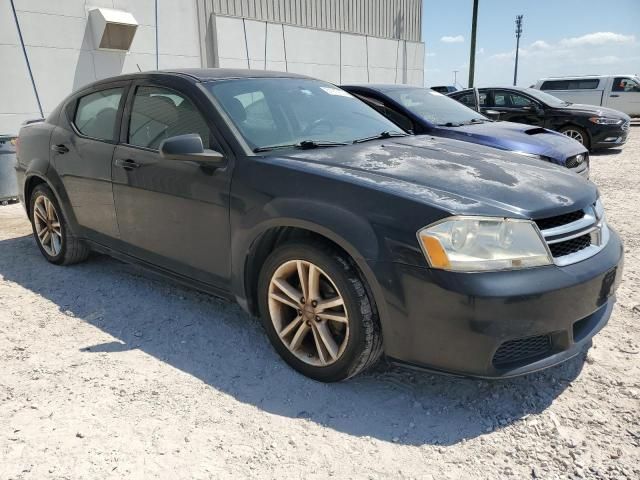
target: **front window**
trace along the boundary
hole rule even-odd
[[[128,144],[157,150],[163,140],[170,137],[186,134],[199,134],[206,149],[210,146],[210,139],[209,130],[204,119],[190,100],[175,91],[156,86],[139,86],[136,90],[132,108],[128,134]]]
[[[618,92],[640,92],[640,80],[627,77],[619,77],[614,79],[614,83],[611,91]]]
[[[358,139],[378,135],[384,132],[399,132],[399,128],[379,113],[345,91],[335,86],[318,80],[285,78],[246,79],[208,82],[204,84],[225,111],[251,148],[255,150],[275,145],[292,145],[304,142],[331,142],[350,143]]]
[[[477,112],[454,100],[437,92],[428,89],[418,88],[402,88],[400,89],[391,89],[385,92],[385,94],[409,110],[430,122],[439,125],[453,124],[458,125],[487,119]],[[481,97],[480,101],[482,105],[486,95],[480,94]]]

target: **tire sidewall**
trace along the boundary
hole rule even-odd
[[[291,367],[308,377],[325,382],[338,381],[349,377],[365,347],[361,301],[355,291],[355,287],[349,279],[349,272],[355,276],[354,269],[343,261],[340,257],[334,256],[310,245],[290,244],[281,247],[274,251],[266,260],[260,273],[258,285],[259,307],[261,317],[264,327],[271,342],[277,351]],[[349,336],[346,347],[341,357],[334,363],[325,367],[317,367],[304,362],[291,353],[281,340],[272,322],[268,303],[268,294],[270,281],[277,268],[284,263],[291,260],[304,260],[315,264],[327,274],[335,284],[343,298],[349,320]]]
[[[30,198],[29,207],[29,216],[31,220],[33,234],[37,245],[44,257],[50,262],[58,265],[63,263],[68,243],[67,239],[68,237],[66,222],[59,205],[57,199],[50,188],[43,184],[39,184],[33,191]],[[49,255],[43,247],[38,237],[35,222],[34,207],[36,199],[41,196],[44,196],[49,199],[55,208],[61,227],[61,248],[59,254],[55,256]]]

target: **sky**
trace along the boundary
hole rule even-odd
[[[622,73],[640,74],[640,0],[479,0],[476,52],[475,86],[512,85],[516,44],[515,33],[515,16],[520,14],[524,15],[519,55],[518,86],[529,86],[542,77],[567,75]],[[473,0],[423,0],[423,40],[426,46],[425,71],[425,86],[452,85],[454,77],[453,70],[457,70],[458,87],[467,87]]]

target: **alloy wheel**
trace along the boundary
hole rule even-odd
[[[316,265],[308,261],[300,260],[290,260],[279,266],[274,273],[270,281],[268,295],[269,314],[274,327],[280,339],[289,351],[302,361],[310,365],[323,367],[334,363],[342,356],[348,343],[349,335],[349,321],[344,299],[332,279]]]
[[[565,129],[562,133],[567,136],[579,142],[584,145],[584,139],[582,133],[576,130],[570,129],[566,130]]]
[[[60,254],[62,247],[62,235],[61,226],[58,214],[52,202],[44,195],[39,195],[34,202],[33,216],[37,239],[41,246],[49,256],[54,257]]]

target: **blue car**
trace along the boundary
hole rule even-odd
[[[342,85],[343,89],[356,96],[386,116],[399,126],[418,135],[423,134],[449,138],[515,152],[534,157],[569,168],[576,173],[588,178],[589,172],[589,158],[587,149],[580,143],[564,135],[547,129],[524,124],[492,120],[452,99],[430,89],[405,85],[385,84],[365,84],[361,85]]]

